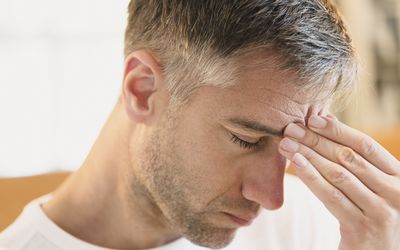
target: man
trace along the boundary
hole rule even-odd
[[[357,67],[349,37],[334,6],[328,0],[202,0],[132,0],[130,4],[125,49],[126,62],[121,96],[83,165],[54,192],[29,204],[21,215],[0,237],[0,245],[14,249],[189,249],[219,248],[239,249],[400,249],[400,162],[369,137],[343,124],[326,112],[331,100],[351,91]],[[299,177],[322,203],[315,202],[298,179],[284,175],[287,159],[292,162]],[[331,223],[329,215],[328,210],[337,223]]]

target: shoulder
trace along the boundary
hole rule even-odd
[[[32,201],[25,206],[21,214],[17,217],[15,221],[4,230],[0,234],[0,247],[5,247],[13,249],[22,249],[23,245],[27,243],[30,239],[34,237],[43,218],[43,212],[41,211],[40,204],[51,197],[49,193]]]

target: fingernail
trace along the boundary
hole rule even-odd
[[[299,148],[299,144],[294,141],[287,138],[284,138],[281,142],[281,148],[284,150],[288,152],[293,152],[291,153],[297,152],[297,151]]]
[[[322,129],[326,127],[328,123],[325,119],[324,119],[319,116],[313,115],[309,118],[308,125],[311,127],[315,128]]]
[[[300,153],[296,153],[293,157],[292,160],[292,164],[293,162],[295,166],[299,168],[303,168],[307,167],[308,163],[307,159],[302,155]]]
[[[306,133],[306,131],[304,129],[297,125],[293,123],[290,123],[285,130],[284,134],[291,137],[298,139],[303,139]]]

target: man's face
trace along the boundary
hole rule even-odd
[[[239,77],[239,84],[225,89],[207,86],[197,89],[186,106],[177,113],[169,112],[163,122],[147,136],[139,155],[131,155],[136,162],[135,177],[131,185],[132,189],[145,189],[140,191],[148,194],[147,197],[155,208],[157,218],[165,218],[169,225],[195,244],[218,249],[229,244],[233,238],[237,228],[246,223],[234,216],[248,220],[256,216],[261,207],[272,210],[280,207],[283,202],[283,180],[286,161],[278,152],[278,144],[281,138],[280,134],[286,125],[292,122],[303,123],[308,115],[320,113],[326,104],[294,89],[295,77],[275,69],[259,70],[255,68],[244,72]]]

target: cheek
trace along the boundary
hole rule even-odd
[[[185,134],[180,134],[179,153],[185,168],[186,176],[191,191],[194,197],[203,203],[207,203],[212,199],[224,193],[238,182],[238,172],[235,167],[236,162],[233,155],[228,152],[229,146],[229,139],[224,137],[225,133],[217,133],[208,129],[197,129]]]
[[[232,169],[232,158],[228,156],[226,151],[221,145],[221,141],[216,137],[211,137],[191,135],[192,140],[181,144],[182,150],[182,156],[184,157],[184,161],[189,165],[186,167],[190,168],[193,173],[197,173],[197,177],[201,179],[206,179],[210,181],[216,181],[220,182],[225,178],[218,178],[222,175],[226,175],[228,169]]]

